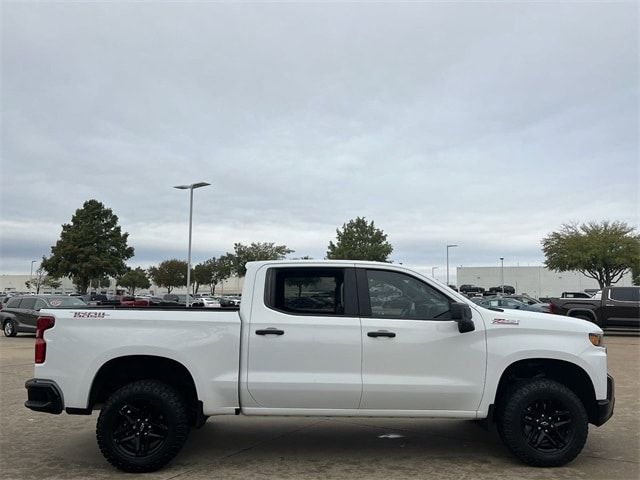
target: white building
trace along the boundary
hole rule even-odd
[[[535,298],[560,296],[564,291],[581,292],[587,289],[599,289],[598,282],[578,272],[554,272],[542,266],[504,266],[504,284],[513,286],[517,293],[525,293]],[[493,267],[457,267],[457,285],[470,284],[486,288],[501,286],[501,266]],[[627,273],[615,286],[632,286],[631,274]]]
[[[0,274],[0,293],[25,293],[30,291],[26,286],[26,282],[30,280],[30,275],[18,275]],[[232,277],[216,285],[215,294],[233,294],[240,293],[242,289],[244,278]],[[48,294],[68,294],[77,292],[70,278],[63,278],[59,280],[62,284],[60,288],[54,289],[47,287],[42,287],[39,293]],[[152,284],[151,288],[144,290],[136,290],[136,293],[147,293],[161,296],[167,293],[167,289]],[[107,294],[116,294],[116,283],[114,279],[111,279],[110,286],[106,288],[95,288],[89,290]],[[171,293],[186,293],[186,288],[174,288]],[[198,293],[208,293],[209,291],[207,286],[201,286]],[[31,289],[31,292],[35,293],[35,289]]]

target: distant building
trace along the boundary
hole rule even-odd
[[[599,289],[598,282],[578,272],[554,272],[542,266],[504,266],[504,284],[515,287],[517,293],[525,293],[535,298],[560,296],[565,291],[576,291],[581,292],[587,289]],[[457,285],[471,284],[486,288],[501,286],[501,266],[492,267],[457,267]],[[631,274],[627,273],[616,285],[621,286],[632,286]]]
[[[26,282],[30,280],[30,275],[18,275],[0,274],[0,293],[26,293],[30,291],[26,286]],[[232,277],[217,285],[216,285],[215,294],[233,294],[240,293],[242,289],[244,278]],[[60,288],[54,289],[47,287],[42,287],[39,293],[46,294],[70,294],[76,292],[76,288],[69,278],[63,278],[59,280],[62,284]],[[148,289],[136,290],[136,293],[147,293],[160,296],[167,293],[167,289],[153,285]],[[114,279],[110,279],[110,287],[102,288],[95,288],[88,290],[106,294],[116,294],[116,283]],[[186,293],[186,288],[174,288],[171,293]],[[197,293],[209,293],[208,286],[201,286]],[[35,293],[35,289],[31,289],[31,292]]]

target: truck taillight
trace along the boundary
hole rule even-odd
[[[549,313],[554,314],[552,313],[556,313],[554,311],[554,307],[553,303],[549,303]]]
[[[55,325],[55,321],[54,317],[40,316],[37,320],[37,324],[35,346],[35,363],[40,364],[44,363],[46,356],[46,343],[44,339],[44,331],[51,328]]]

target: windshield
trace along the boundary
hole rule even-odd
[[[53,297],[45,299],[49,306],[54,307],[61,307],[84,306],[88,304],[78,297],[59,296],[61,297]]]

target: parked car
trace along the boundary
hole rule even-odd
[[[606,287],[602,289],[600,298],[590,298],[586,299],[580,298],[552,298],[550,302],[551,306],[551,313],[584,319],[592,322],[604,329],[627,330],[636,331],[640,330],[640,287]]]
[[[0,325],[1,323],[5,337],[13,337],[20,333],[36,333],[37,318],[40,314],[40,310],[45,308],[72,307],[86,307],[87,305],[81,298],[59,295],[21,295],[11,297],[3,310],[0,311]]]
[[[540,303],[546,303],[541,301],[528,296],[528,295],[523,294],[517,295],[519,294],[510,294],[512,295],[507,295],[503,296],[506,298],[510,298],[519,301],[528,305],[532,305]]]
[[[206,308],[219,308],[222,306],[221,305],[220,301],[212,297],[200,297],[199,299],[202,303],[203,301],[203,306]]]
[[[491,297],[486,297],[475,303],[481,306],[490,309],[510,309],[532,311],[540,311],[540,310],[531,305],[526,304],[517,300],[500,296],[495,296]]]
[[[509,285],[505,285],[503,286],[490,287],[488,292],[496,293],[515,294],[516,292],[514,287]]]
[[[166,294],[161,298],[165,301],[175,302],[180,305],[186,305],[187,295],[185,294]],[[197,307],[202,307],[205,305],[200,298],[196,298],[189,294],[189,302],[190,306]]]
[[[523,463],[540,467],[557,467],[571,461],[580,453],[588,437],[588,422],[600,427],[612,416],[615,400],[614,381],[607,373],[607,352],[603,344],[603,331],[595,324],[578,319],[514,310],[498,312],[480,307],[442,284],[400,265],[386,263],[323,261],[315,262],[269,261],[248,263],[240,311],[195,309],[173,310],[76,308],[43,310],[38,321],[34,377],[26,382],[27,396],[26,407],[41,412],[91,415],[94,409],[100,409],[96,431],[98,444],[107,461],[123,471],[144,472],[161,469],[180,452],[192,426],[202,426],[209,415],[359,416],[366,417],[445,417],[482,420],[487,426],[496,421],[502,440]]]
[[[459,292],[464,294],[477,293],[483,294],[482,293],[486,290],[482,287],[476,286],[471,284],[464,284],[459,287]]]
[[[220,303],[222,307],[239,307],[241,303],[241,301],[240,297],[236,296],[232,296],[228,295],[230,296],[222,296],[220,299]]]

